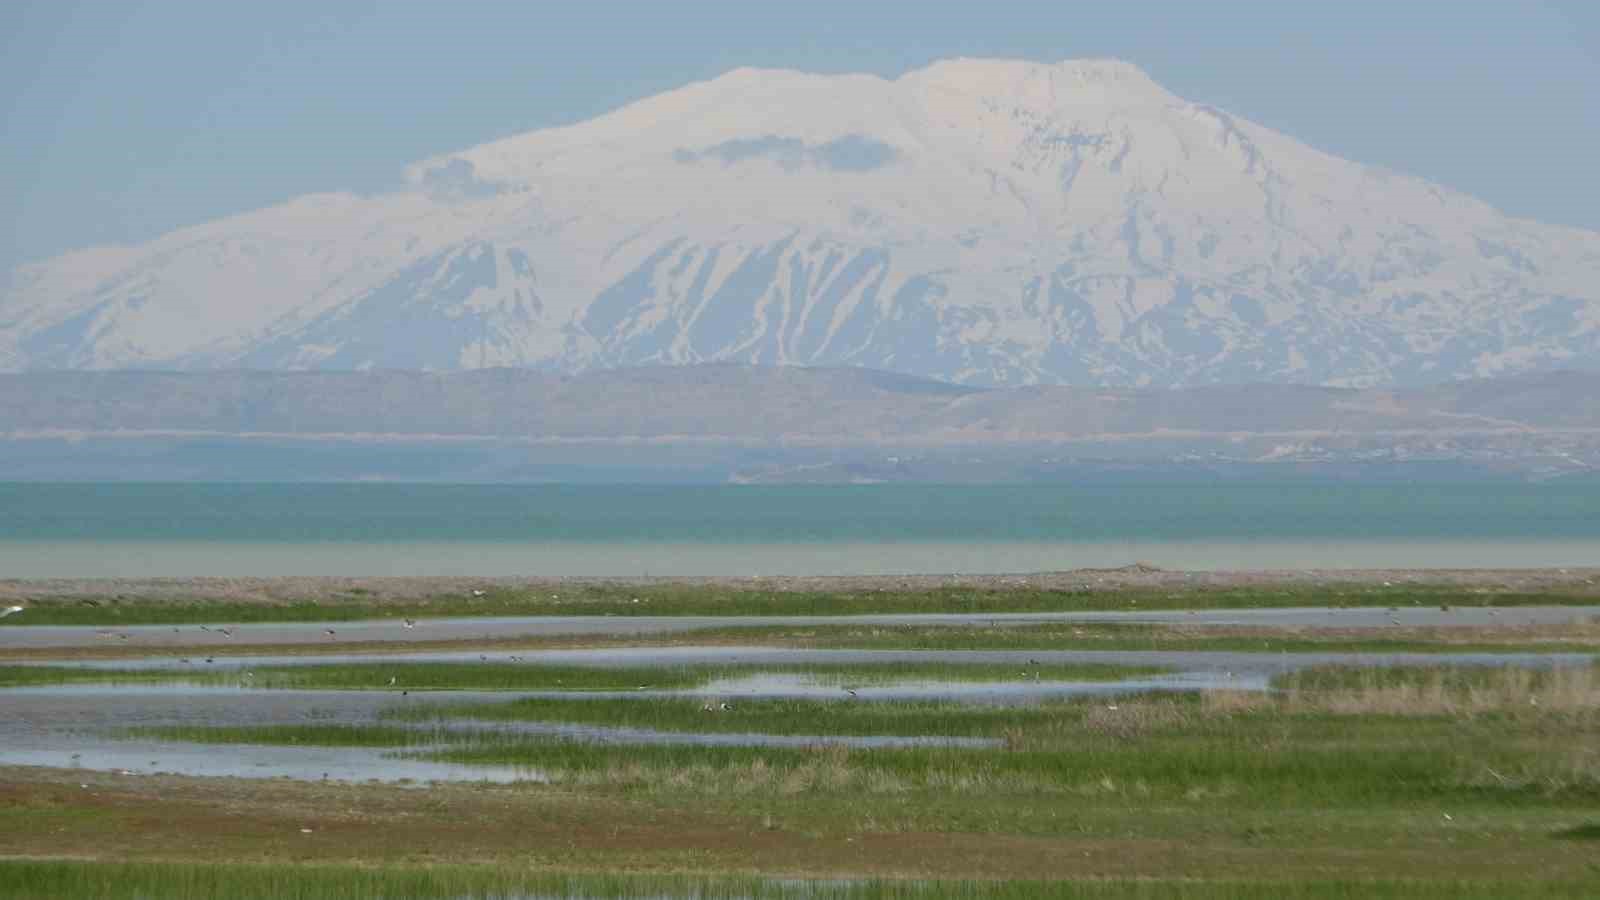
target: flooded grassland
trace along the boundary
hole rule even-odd
[[[820,601],[802,591],[774,591],[763,620],[711,614],[729,599],[682,585],[594,585],[579,632],[528,598],[475,608],[507,587],[467,587],[459,598],[356,596],[349,611],[322,595],[312,620],[215,616],[254,606],[300,608],[241,597],[127,600],[30,596],[0,631],[0,892],[8,896],[396,896],[1101,897],[1594,896],[1600,884],[1600,609],[1579,585],[1399,584],[1394,579],[1306,585],[993,589],[923,586],[829,595],[815,619],[793,605]]]

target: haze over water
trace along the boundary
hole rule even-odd
[[[301,575],[723,575],[1023,572],[1145,563],[1185,569],[1578,566],[1600,561],[1600,485],[1502,484],[1211,483],[990,486],[892,485],[830,486],[544,486],[371,484],[261,485],[159,484],[0,484],[0,575],[7,577],[139,577]]]

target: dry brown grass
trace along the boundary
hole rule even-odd
[[[1466,679],[1455,669],[1417,669],[1413,675],[1397,680],[1390,671],[1374,670],[1351,673],[1352,684],[1331,688],[1293,687],[1278,693],[1243,691],[1209,691],[1202,695],[1198,708],[1208,717],[1267,711],[1347,715],[1442,716],[1468,717],[1480,715],[1600,715],[1600,665],[1537,671],[1514,667],[1488,670]]]
[[[1292,689],[1275,702],[1286,711],[1355,715],[1359,714],[1472,716],[1486,714],[1590,714],[1600,712],[1600,666],[1583,666],[1540,672],[1511,666],[1486,672],[1479,677],[1464,679],[1449,670],[1421,670],[1413,677],[1397,681],[1378,671],[1362,673],[1358,683],[1346,688],[1327,690]]]

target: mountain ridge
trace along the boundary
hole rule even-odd
[[[407,190],[373,197],[321,194],[176,232],[141,247],[88,250],[17,270],[0,296],[0,369],[414,368],[444,370],[512,366],[567,372],[628,365],[711,362],[869,367],[976,385],[1058,384],[1176,386],[1250,381],[1397,386],[1561,367],[1600,351],[1600,234],[1506,218],[1479,201],[1411,177],[1347,163],[1221,110],[1175,97],[1133,65],[1110,59],[1046,63],[952,59],[891,78],[743,69],[636,102],[584,123],[517,135],[411,165]]]

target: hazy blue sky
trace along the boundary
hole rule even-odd
[[[140,241],[170,229],[316,190],[384,188],[409,160],[531,129],[581,120],[628,101],[743,65],[894,74],[944,56],[979,55],[1037,59],[1110,56],[1133,60],[1178,95],[1215,104],[1345,157],[1413,173],[1474,194],[1514,214],[1600,230],[1600,3],[1347,0],[1340,2],[1048,2],[839,2],[511,2],[393,3],[283,0],[266,3],[13,1],[0,7],[0,172],[0,268],[89,244]]]

